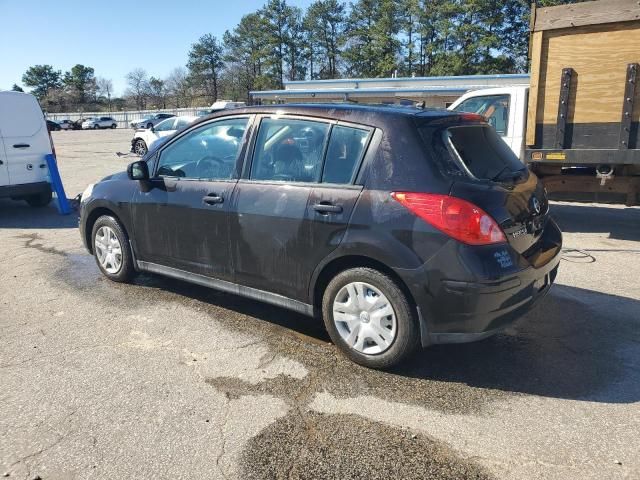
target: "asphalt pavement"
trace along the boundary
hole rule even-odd
[[[0,201],[0,476],[23,479],[345,479],[640,479],[640,208],[554,202],[552,212],[564,231],[564,251],[557,282],[545,300],[505,333],[475,344],[436,346],[418,353],[406,364],[390,372],[370,371],[345,360],[331,343],[320,321],[246,299],[152,275],[141,275],[129,286],[106,280],[80,242],[76,216],[58,216],[54,206],[32,210],[25,202]],[[82,191],[87,184],[126,167],[133,158],[115,156],[129,149],[132,130],[53,132],[61,173],[70,199]]]

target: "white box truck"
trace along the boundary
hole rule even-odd
[[[52,198],[52,191],[49,172],[47,166],[46,155],[55,153],[52,139],[48,131],[43,113],[35,97],[26,93],[7,91],[0,91],[0,197],[9,197],[15,200],[24,200],[33,207],[40,207],[48,205]]]

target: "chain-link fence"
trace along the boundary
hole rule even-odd
[[[201,111],[207,111],[207,107],[193,107],[189,108],[177,108],[171,109],[149,110],[120,111],[114,112],[77,112],[55,113],[49,113],[46,115],[47,119],[55,121],[66,119],[74,121],[91,117],[110,117],[116,120],[119,128],[130,128],[130,122],[138,121],[158,113],[171,113],[180,116],[195,116]]]

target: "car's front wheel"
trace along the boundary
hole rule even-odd
[[[153,126],[153,124],[152,123],[148,123],[146,127],[147,129],[151,129]]]
[[[143,139],[137,139],[134,144],[134,153],[140,156],[144,156],[147,153],[148,149],[147,145]]]
[[[116,129],[117,127],[117,123],[116,125],[115,123],[111,125],[112,130],[113,129]]]
[[[96,124],[92,127],[95,129],[99,129],[99,125],[97,124]]]
[[[94,256],[97,264],[104,275],[111,280],[118,282],[126,282],[132,279],[135,274],[135,269],[133,263],[133,259],[127,234],[124,229],[116,219],[107,215],[98,218],[94,224],[92,230],[92,244]]]
[[[340,273],[330,281],[323,295],[322,310],[325,325],[333,341],[349,359],[361,365],[371,368],[389,368],[403,361],[416,349],[419,339],[419,330],[416,316],[408,298],[391,277],[376,270],[369,268],[352,268]]]

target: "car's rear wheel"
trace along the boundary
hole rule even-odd
[[[153,124],[152,123],[148,123],[146,127],[147,129],[151,129],[153,126]]]
[[[148,148],[145,141],[142,139],[137,139],[134,144],[134,153],[140,156],[144,156],[147,152]]]
[[[113,129],[116,129],[117,127],[117,123],[116,125],[115,123],[111,125],[112,130]]]
[[[376,270],[369,268],[353,268],[340,273],[330,281],[323,295],[322,310],[325,325],[333,341],[349,359],[361,365],[371,368],[389,368],[403,361],[416,349],[419,339],[419,331],[415,313],[407,297],[392,278]]]
[[[135,270],[128,237],[125,230],[115,218],[106,215],[98,218],[94,224],[92,230],[92,243],[94,256],[97,264],[104,275],[111,280],[118,282],[128,282],[135,274]]]
[[[52,198],[52,191],[45,191],[47,192],[42,192],[38,194],[32,195],[25,198],[26,202],[32,207],[38,208],[47,206],[51,202]]]
[[[99,129],[99,125],[97,124],[96,124],[92,127],[95,129]]]

